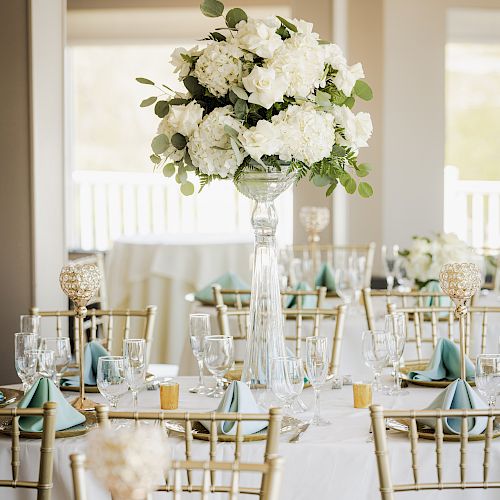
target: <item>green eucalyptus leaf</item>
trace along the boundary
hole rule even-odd
[[[195,170],[194,163],[193,165],[192,160],[188,151],[186,149],[185,153],[184,158],[185,167],[186,171],[191,171]]]
[[[187,181],[186,181],[184,182],[183,182],[180,189],[182,194],[186,196],[189,196],[193,194],[194,192],[194,186],[191,182]]]
[[[187,143],[186,137],[179,133],[176,133],[172,136],[171,141],[172,145],[177,149],[180,150],[184,149]]]
[[[354,86],[353,90],[355,94],[364,100],[368,101],[372,99],[373,97],[373,92],[369,85],[366,82],[362,80],[357,80]]]
[[[171,105],[182,105],[187,104],[190,102],[189,99],[178,98],[174,98],[170,100],[167,102]]]
[[[368,175],[372,169],[371,165],[370,165],[366,163],[363,163],[356,166],[355,169],[358,176],[359,177],[364,177]]]
[[[178,172],[175,177],[176,182],[180,184],[184,183],[187,179],[187,173],[185,170],[181,170],[180,166]]]
[[[153,96],[143,100],[140,104],[140,107],[145,107],[149,106],[153,104],[157,101],[157,97]]]
[[[231,90],[230,90],[228,94],[230,102],[234,106],[238,99],[239,99],[237,95]]]
[[[338,179],[339,179],[340,184],[345,187],[347,183],[351,178],[351,177],[348,172],[342,171],[339,175]]]
[[[155,85],[154,82],[149,79],[141,77],[137,77],[139,78],[136,78],[136,81],[142,84],[153,85]]]
[[[200,6],[200,9],[203,14],[208,17],[219,17],[223,14],[224,8],[224,4],[217,0],[203,0]]]
[[[333,192],[337,186],[338,184],[339,183],[335,180],[336,181],[332,182],[326,192],[326,196],[330,196]]]
[[[344,105],[351,109],[354,105],[355,101],[355,99],[351,96],[345,100]]]
[[[174,164],[172,163],[167,163],[163,168],[163,175],[166,177],[171,177],[175,174],[176,168]]]
[[[156,115],[160,118],[164,117],[168,114],[170,105],[168,101],[158,101],[155,106],[154,110]]]
[[[248,93],[241,87],[235,86],[231,88],[231,92],[232,92],[240,99],[244,100],[248,100]]]
[[[360,195],[364,198],[366,198],[371,197],[373,193],[373,189],[371,185],[368,183],[364,182],[360,182],[358,187],[358,191]]]
[[[331,106],[330,95],[329,93],[317,90],[316,93],[315,99],[318,106],[326,107],[330,107]]]
[[[164,134],[160,134],[153,138],[153,139],[151,143],[151,146],[154,153],[158,155],[164,152],[165,152],[169,145],[169,141],[167,136]]]
[[[296,26],[284,18],[280,16],[276,16],[286,28],[293,32],[297,32],[298,31]]]
[[[239,134],[237,130],[228,125],[224,125],[224,130],[226,134],[233,138],[237,139]]]
[[[214,40],[220,42],[222,41],[226,41],[226,37],[222,34],[218,32],[211,32],[210,35]]]
[[[243,120],[244,120],[248,110],[248,107],[246,101],[242,99],[238,99],[235,105],[234,106],[234,111],[236,118]]]
[[[237,24],[241,21],[247,21],[248,17],[246,13],[240,8],[232,8],[227,12],[226,17],[226,25],[230,28],[235,28]]]
[[[312,180],[313,184],[318,187],[323,187],[331,183],[331,178],[330,178],[326,176],[319,175],[315,175]]]
[[[356,190],[356,181],[352,178],[351,178],[345,183],[344,187],[347,193],[349,194],[353,194]]]
[[[204,95],[205,89],[200,83],[199,85],[198,79],[193,76],[187,76],[183,81],[184,85],[191,95],[195,97],[200,97]]]
[[[150,155],[150,159],[153,163],[157,165],[157,164],[161,163],[161,157],[155,154],[151,154],[153,155]]]

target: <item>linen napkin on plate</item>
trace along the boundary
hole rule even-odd
[[[249,387],[245,384],[239,381],[233,381],[228,387],[216,411],[218,413],[263,413],[261,409],[257,404],[253,396]],[[256,433],[266,428],[268,424],[266,421],[245,421],[241,423],[242,427],[243,435],[247,435]],[[217,432],[228,435],[236,435],[237,421],[218,421]],[[201,424],[210,432],[210,422],[202,420]]]
[[[70,405],[65,399],[61,392],[50,379],[44,377],[37,380],[24,396],[18,404],[18,408],[41,408],[45,402],[52,401],[57,403],[56,416],[56,431],[67,429],[82,423],[86,420],[85,416]],[[21,430],[29,432],[41,432],[43,428],[43,417],[39,416],[19,417],[19,426]]]
[[[336,290],[334,274],[334,271],[332,267],[329,263],[323,263],[319,271],[315,281],[315,286],[325,286],[327,289],[327,291],[334,291]]]
[[[214,284],[219,284],[223,289],[240,290],[250,290],[251,286],[233,273],[229,272],[220,276],[199,291],[195,293],[195,299],[200,302],[207,305],[214,305],[214,300],[212,286]],[[233,305],[236,301],[236,296],[229,294],[224,296],[224,302],[228,305]],[[242,302],[250,302],[250,295],[240,295]]]
[[[450,380],[454,380],[460,377],[460,349],[457,345],[447,338],[442,337],[438,341],[430,362],[425,370],[416,370],[408,373],[409,378],[415,380],[427,381]],[[475,371],[474,366],[467,356],[466,358],[466,375],[467,379],[473,379],[475,375]]]
[[[438,395],[435,399],[426,409],[441,409],[445,410],[450,409],[483,409],[488,407],[486,403],[478,396],[469,384],[465,381],[457,379]],[[485,431],[487,423],[487,417],[472,417],[468,419],[468,426],[469,434],[474,435],[481,434]],[[447,434],[460,434],[462,418],[443,418],[443,432]],[[429,427],[434,428],[436,419],[432,418],[421,418],[416,420],[422,424],[428,425]]]
[[[103,356],[110,356],[109,352],[97,341],[91,341],[84,347],[84,379],[85,385],[94,386],[98,384],[96,380],[98,359]],[[68,386],[78,386],[80,382],[79,380],[79,376],[62,377],[61,382],[61,387]]]
[[[313,295],[303,295],[302,298],[302,308],[304,309],[317,308],[317,298]],[[292,308],[298,306],[298,299],[296,295],[292,295],[287,298],[286,303],[286,308]],[[299,291],[312,291],[311,287],[305,282],[299,282],[294,288],[294,290]]]

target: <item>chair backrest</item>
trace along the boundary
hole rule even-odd
[[[289,333],[285,325],[285,341],[293,342],[295,354],[299,358],[301,355],[302,343],[307,336],[312,336],[325,335],[324,329],[320,332],[321,323],[325,320],[332,321],[331,327],[332,333],[332,349],[330,358],[329,371],[330,374],[337,374],[340,364],[340,359],[345,322],[346,306],[342,304],[330,309],[318,309],[282,309],[286,320],[294,321],[295,325],[292,336]],[[236,341],[246,341],[248,334],[248,323],[249,313],[248,309],[231,309],[230,311],[226,305],[216,305],[217,317],[221,335],[233,336]],[[231,317],[237,319],[238,331],[236,334],[231,331],[230,322]],[[308,335],[303,335],[304,322],[312,322],[312,329]],[[239,328],[242,323],[245,328]]]
[[[86,318],[89,326],[86,330],[87,337],[89,341],[100,339],[105,347],[111,352],[116,339],[115,332],[118,326],[121,340],[131,338],[145,338],[147,346],[147,362],[149,362],[154,330],[154,324],[157,307],[150,305],[144,309],[138,310],[124,309],[126,310],[110,310],[88,309]],[[74,318],[76,311],[40,311],[37,307],[30,308],[30,314],[37,314],[44,318],[55,318],[56,322],[56,332],[57,336],[63,336],[63,318]],[[131,321],[134,319],[143,323],[143,326],[137,330],[137,336],[134,327],[134,336],[130,337],[131,331]],[[73,321],[73,340],[79,339],[78,325],[78,321]],[[98,337],[98,319],[105,320],[101,323],[102,327],[102,337]],[[78,358],[79,342],[74,342],[74,346],[75,354]],[[117,321],[122,324],[114,326]]]
[[[4,487],[37,489],[37,500],[50,500],[53,486],[53,461],[55,434],[56,412],[56,402],[46,402],[42,408],[32,408],[20,409],[16,408],[0,409],[0,417],[12,417],[11,457],[12,471],[12,479],[8,479],[0,480],[0,488]],[[38,477],[38,481],[20,481],[19,477],[21,462],[20,440],[19,417],[43,417],[43,424],[42,437],[40,441],[40,457]]]
[[[126,412],[109,411],[108,407],[97,404],[96,409],[99,426],[108,427],[110,419],[123,419],[134,420],[137,426],[141,420],[150,420],[157,421],[161,424],[165,421],[175,421],[181,423],[185,427],[184,438],[184,460],[190,462],[192,458],[193,438],[192,429],[201,421],[210,423],[210,430],[208,460],[212,462],[216,460],[217,448],[220,442],[217,428],[219,423],[225,421],[232,421],[236,423],[236,430],[234,446],[234,463],[238,463],[241,459],[242,446],[244,442],[243,423],[251,421],[268,422],[266,442],[263,459],[264,463],[278,455],[279,439],[281,427],[282,413],[280,408],[271,408],[268,413],[258,413],[252,414],[234,413],[198,412],[148,411]],[[185,491],[201,491],[192,489],[201,486],[196,484],[195,478],[188,468],[186,475],[186,481],[183,487]],[[263,482],[259,488],[246,488],[244,492],[258,496],[265,487],[265,476],[263,476]],[[213,472],[210,479],[212,487],[216,487],[218,491],[229,491],[226,486],[216,484],[216,477]],[[167,484],[159,487],[159,491],[172,491],[172,485]]]
[[[168,474],[168,481],[165,486],[158,487],[156,491],[172,492],[172,500],[181,500],[183,492],[197,493],[201,496],[201,500],[208,500],[214,492],[220,492],[218,488],[214,489],[211,484],[211,478],[217,470],[229,474],[228,487],[223,489],[231,500],[237,500],[240,495],[248,495],[248,488],[239,486],[242,473],[253,473],[261,474],[266,480],[261,482],[265,486],[257,493],[260,500],[278,500],[280,491],[283,467],[283,458],[275,456],[270,458],[263,463],[220,462],[216,461],[173,461]],[[73,453],[70,457],[72,471],[74,495],[74,500],[87,500],[85,474],[85,455]],[[187,490],[183,482],[183,473],[196,472],[197,470],[202,474],[202,479],[199,485]]]
[[[500,416],[500,410],[487,409],[475,410],[385,410],[379,405],[372,405],[370,409],[381,496],[382,500],[394,500],[394,493],[409,491],[457,489],[500,488],[500,480],[494,481],[489,481],[490,459],[492,444],[494,418]],[[403,420],[408,426],[408,436],[410,447],[412,479],[411,483],[396,484],[393,480],[390,466],[389,453],[387,442],[386,419],[392,419]],[[487,424],[483,452],[483,468],[481,480],[469,481],[467,475],[467,456],[469,439],[468,420],[472,417],[487,417]],[[436,473],[435,480],[422,482],[419,466],[418,452],[419,431],[417,421],[421,418],[435,418],[435,469]],[[445,481],[443,463],[448,471],[450,467],[449,455],[444,460],[443,451],[444,445],[443,418],[461,419],[460,445],[456,447],[456,443],[450,443],[449,449],[454,449],[459,456],[459,471],[460,481]],[[470,450],[474,457],[468,462],[478,462],[479,457],[475,455],[481,450],[475,446]],[[429,469],[427,463],[425,469]]]
[[[482,283],[482,288],[496,290],[498,290],[500,285],[500,247],[477,247],[473,249],[475,253],[482,257],[485,275],[484,277],[489,280]]]

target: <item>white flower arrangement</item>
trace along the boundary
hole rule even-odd
[[[242,9],[234,8],[224,13],[224,6],[219,0],[204,0],[199,8],[208,17],[224,17],[226,26],[208,35],[206,47],[178,48],[173,52],[171,62],[188,92],[181,94],[145,78],[136,78],[140,83],[157,87],[163,93],[142,100],[141,107],[154,105],[155,114],[161,119],[157,135],[153,138],[151,160],[167,176],[174,176],[185,195],[194,193],[194,186],[187,177],[194,174],[199,177],[201,188],[214,179],[225,178],[236,180],[241,173],[250,170],[279,171],[289,169],[296,171],[297,181],[306,176],[318,187],[328,186],[325,194],[330,195],[339,183],[351,194],[357,190],[362,197],[369,197],[373,194],[372,186],[361,179],[370,173],[370,165],[357,163],[359,149],[367,146],[373,129],[370,115],[364,112],[353,114],[352,108],[357,97],[367,100],[372,99],[372,91],[364,81],[364,72],[360,63],[349,66],[341,50],[337,45],[321,40],[311,24],[301,20],[290,20],[277,16],[261,19],[249,18]]]

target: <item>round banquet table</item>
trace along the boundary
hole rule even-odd
[[[344,500],[375,500],[379,498],[377,472],[373,443],[368,441],[370,424],[368,410],[352,408],[352,386],[345,386],[340,390],[333,390],[326,386],[322,389],[322,414],[333,424],[319,428],[310,427],[296,444],[287,443],[290,434],[281,435],[280,453],[285,459],[284,473],[280,498],[284,500],[330,500],[336,498]],[[85,451],[85,436],[56,440],[54,463],[54,481],[53,500],[69,500],[73,498],[69,458],[70,453]],[[408,437],[395,431],[389,431],[388,438],[391,465],[395,482],[412,482]],[[376,395],[374,400],[388,408],[425,408],[438,393],[438,389],[409,386],[410,396],[396,397]],[[482,490],[402,493],[395,498],[424,500],[467,500],[498,498],[498,490]],[[180,389],[179,410],[215,410],[219,401],[207,397],[190,394],[187,389],[197,381],[192,377],[179,377]],[[36,440],[21,440],[21,479],[32,479],[37,476],[38,452],[40,442]],[[435,450],[433,441],[420,440],[419,445],[420,481],[435,480]],[[459,442],[445,442],[443,446],[444,480],[459,481]],[[470,442],[468,456],[468,480],[481,480],[483,442]],[[0,477],[10,477],[10,438],[0,436]],[[261,461],[264,445],[263,441],[244,443],[242,450],[242,461]],[[89,472],[87,476],[88,498],[92,500],[109,500],[109,496]],[[490,463],[490,477],[493,481],[500,477],[500,439],[493,442]],[[159,409],[159,391],[143,391],[139,398],[140,409]],[[34,498],[34,493],[26,490],[2,489],[0,495],[3,500],[26,500]],[[204,459],[208,457],[208,443],[194,440],[193,459]],[[220,443],[217,459],[232,460],[234,449],[233,443]],[[177,459],[183,457],[183,441],[170,436],[169,441]],[[311,407],[314,392],[309,388],[304,390],[302,398]],[[155,493],[153,499],[170,498],[164,493]],[[120,410],[130,406],[130,400],[123,399]],[[95,401],[104,402],[100,394],[91,394]],[[304,419],[310,417],[311,412],[297,415]],[[87,457],[92,460],[92,450],[87,450]],[[247,479],[256,486],[256,477]],[[186,493],[183,498],[198,498]]]

